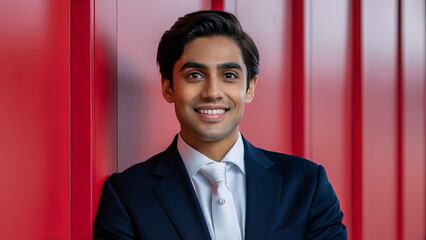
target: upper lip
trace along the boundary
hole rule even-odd
[[[194,108],[197,109],[203,109],[208,110],[221,109],[225,109],[225,110],[229,109],[229,107],[221,105],[201,105]]]

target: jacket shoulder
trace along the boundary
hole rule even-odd
[[[274,163],[274,165],[271,170],[277,173],[294,175],[292,174],[306,174],[310,175],[311,174],[316,175],[319,167],[319,165],[307,159],[287,154],[260,149],[259,149],[266,157]]]
[[[118,172],[111,175],[107,181],[109,181],[119,194],[124,194],[127,192],[131,193],[136,189],[143,189],[144,186],[151,186],[160,179],[153,174],[160,161],[165,159],[164,152],[158,154],[153,156],[147,160],[133,165],[128,168],[122,172]]]

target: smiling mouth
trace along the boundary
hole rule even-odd
[[[195,111],[201,114],[208,115],[218,115],[223,114],[230,109],[224,109],[220,108],[222,109],[195,109]]]

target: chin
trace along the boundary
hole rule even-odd
[[[201,134],[199,134],[201,140],[209,142],[214,142],[219,141],[225,139],[231,135],[232,135],[232,131],[230,132],[226,132],[226,133],[222,131],[207,131],[209,132],[204,132]]]

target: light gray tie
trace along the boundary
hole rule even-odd
[[[218,162],[213,162],[205,165],[199,170],[201,174],[208,178],[212,184],[212,213],[213,227],[216,240],[241,240],[241,233],[233,198],[232,194],[226,184],[226,163]]]

